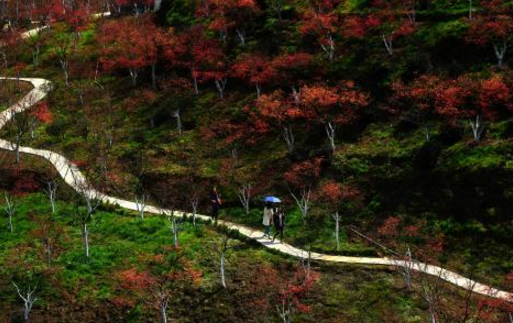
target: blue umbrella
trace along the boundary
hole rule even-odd
[[[280,203],[281,201],[280,199],[274,196],[268,196],[266,197],[265,197],[263,201],[266,202],[276,203]]]

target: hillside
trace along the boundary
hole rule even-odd
[[[200,213],[210,214],[209,191],[217,185],[223,202],[219,218],[262,230],[262,198],[270,194],[280,197],[287,216],[284,242],[303,249],[334,255],[410,258],[442,266],[476,280],[511,291],[513,264],[512,134],[513,84],[507,48],[513,34],[513,4],[507,1],[407,1],[183,0],[165,1],[155,13],[151,1],[42,1],[18,11],[8,4],[0,7],[0,20],[11,25],[0,32],[1,76],[45,78],[54,84],[48,96],[30,111],[20,114],[0,130],[0,137],[23,146],[52,150],[71,160],[97,189],[118,197],[191,213],[196,202]],[[289,322],[266,302],[281,300],[277,286],[262,291],[265,301],[253,295],[260,268],[282,278],[296,270],[295,260],[268,252],[237,235],[229,277],[234,277],[226,289],[219,289],[211,244],[233,234],[205,224],[183,222],[179,248],[171,247],[172,235],[164,218],[150,217],[141,222],[112,205],[103,206],[91,218],[98,219],[91,258],[80,256],[79,227],[73,229],[73,210],[87,205],[59,181],[59,212],[51,216],[41,193],[58,175],[39,160],[22,154],[20,163],[4,152],[0,161],[0,189],[5,191],[4,208],[10,195],[19,198],[19,233],[11,234],[7,225],[0,233],[4,277],[12,277],[13,270],[28,266],[46,278],[33,321],[119,321],[142,322],[159,320],[146,301],[148,287],[122,286],[119,274],[131,274],[151,285],[152,278],[138,273],[164,269],[149,258],[165,254],[177,268],[180,285],[165,287],[178,293],[169,307],[170,319],[179,322]],[[319,278],[294,306],[294,322],[422,322],[490,322],[508,319],[509,304],[466,296],[450,287],[427,284],[423,277],[414,278],[416,287],[405,291],[401,271],[315,263]],[[31,235],[47,216],[63,235],[55,265],[48,266],[33,254],[41,247]],[[0,112],[31,91],[27,82],[0,81]],[[5,314],[0,320],[15,321],[16,295],[11,291],[0,302]],[[32,20],[51,27],[23,41],[20,33],[30,28]],[[424,299],[426,284],[440,291],[435,300]],[[66,308],[66,296],[75,301],[81,316]],[[189,307],[198,308],[196,317],[186,317]],[[107,16],[91,16],[91,12],[113,11]],[[12,289],[9,283],[2,283],[1,291]],[[241,201],[249,197],[247,212]],[[63,296],[78,281],[82,284]]]

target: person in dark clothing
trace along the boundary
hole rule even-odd
[[[285,214],[281,208],[276,208],[275,212],[273,214],[273,224],[275,229],[275,233],[272,240],[273,243],[275,239],[278,234],[280,235],[280,241],[283,242],[283,237],[285,222]]]
[[[222,203],[220,197],[220,196],[217,191],[217,187],[215,186],[214,186],[210,194],[209,198],[212,204],[212,211],[211,215],[213,220],[216,225],[217,223],[217,222],[219,214],[219,210]]]

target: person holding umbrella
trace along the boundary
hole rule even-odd
[[[273,196],[268,196],[264,198],[265,205],[263,213],[263,218],[262,225],[263,223],[265,229],[264,233],[264,237],[266,237],[267,236],[270,240],[271,238],[270,234],[271,226],[271,225],[273,221],[273,203],[278,203],[282,201],[280,199]]]
[[[263,213],[263,218],[262,225],[263,223],[265,229],[263,238],[267,236],[270,240],[271,237],[270,234],[270,230],[273,216],[273,212],[272,203],[270,202],[266,202],[265,205]]]

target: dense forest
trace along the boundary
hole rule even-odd
[[[434,264],[503,290],[513,291],[513,160],[513,75],[509,47],[513,39],[513,1],[501,0],[0,0],[0,78],[0,110],[0,175],[0,322],[430,322],[513,322],[513,305],[492,295],[482,296],[448,284],[440,277],[393,266],[364,266],[299,259],[270,250],[237,231],[195,217],[211,212],[210,192],[215,185],[222,201],[219,219],[262,231],[263,197],[279,196],[286,218],[283,242],[309,252],[335,256],[378,257]],[[73,190],[48,161],[24,153],[22,147],[45,149],[66,157],[87,178],[87,185],[77,179]],[[37,86],[26,78],[48,79],[44,99],[27,96]],[[104,200],[102,193],[136,202],[135,212]],[[6,111],[25,96],[31,109],[16,114]],[[152,207],[172,213],[147,211]]]

